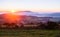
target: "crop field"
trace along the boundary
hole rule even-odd
[[[60,37],[60,30],[46,30],[34,29],[0,29],[0,37]]]

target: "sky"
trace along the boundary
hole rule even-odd
[[[0,11],[15,10],[21,10],[19,11],[23,10],[27,10],[40,12],[60,12],[60,0],[0,0]]]

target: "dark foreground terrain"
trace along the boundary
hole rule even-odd
[[[45,30],[33,29],[0,29],[0,37],[60,37],[60,30]]]

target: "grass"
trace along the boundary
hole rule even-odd
[[[0,37],[60,37],[60,30],[45,30],[33,29],[28,29],[30,30],[24,29],[0,29]]]

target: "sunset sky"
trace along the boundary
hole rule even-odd
[[[60,0],[0,0],[0,11],[15,10],[27,10],[40,12],[42,11],[43,12],[60,12]]]

